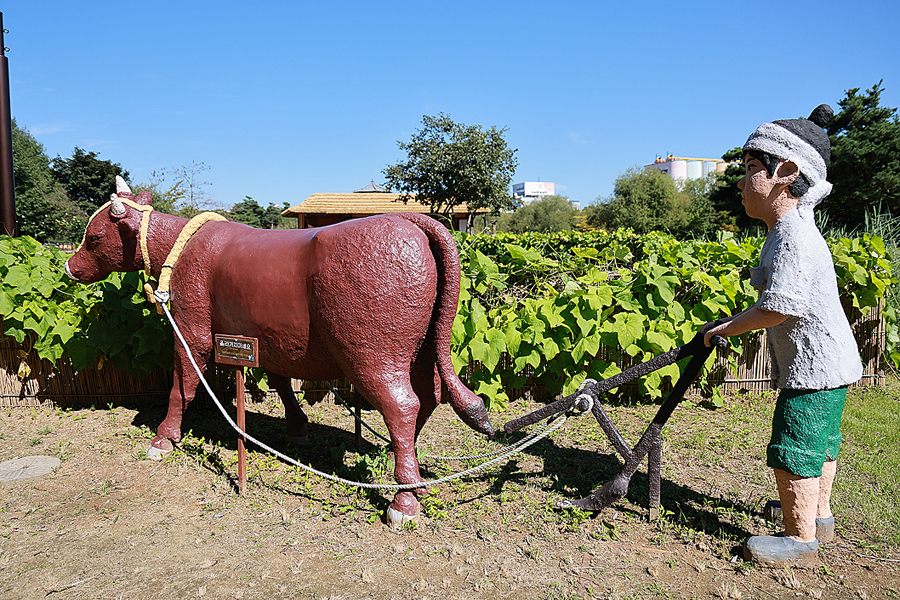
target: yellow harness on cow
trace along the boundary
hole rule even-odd
[[[162,266],[158,285],[155,291],[148,295],[154,303],[158,303],[160,297],[167,298],[169,291],[169,283],[173,268],[185,246],[192,236],[203,225],[210,220],[221,221],[228,220],[221,215],[211,212],[203,212],[191,218],[182,230]],[[157,310],[162,314],[161,309],[158,305]],[[145,284],[145,293],[149,285]]]
[[[151,282],[145,283],[143,289],[148,301],[155,305],[158,314],[164,314],[159,302],[168,301],[171,272],[185,246],[193,234],[197,232],[203,224],[211,220],[220,221],[228,221],[224,216],[211,212],[204,212],[192,217],[181,231],[176,241],[163,263],[158,283],[155,289]],[[118,199],[124,204],[142,213],[139,234],[139,241],[145,274],[151,278],[150,261],[147,239],[150,215],[153,210],[152,206],[141,204],[120,196]],[[90,216],[88,224],[101,212],[113,203],[109,200]],[[78,250],[85,244],[86,230]]]

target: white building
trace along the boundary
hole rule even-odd
[[[689,179],[699,179],[707,176],[711,173],[723,173],[727,167],[728,163],[721,159],[677,157],[669,154],[665,159],[657,157],[654,163],[645,165],[645,169],[654,169],[663,171],[676,181],[683,181]]]
[[[513,197],[515,201],[521,205],[528,204],[545,196],[551,195],[555,195],[555,184],[552,182],[525,182],[513,184]]]

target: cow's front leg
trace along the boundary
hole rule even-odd
[[[195,395],[200,378],[187,358],[186,354],[179,344],[176,348],[176,355],[172,389],[170,393],[167,415],[157,428],[157,434],[151,442],[147,455],[151,460],[161,460],[165,454],[172,451],[173,447],[172,443],[181,441],[181,428],[183,413]],[[206,365],[210,353],[202,350],[195,353],[195,359],[199,365]]]

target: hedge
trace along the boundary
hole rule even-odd
[[[733,313],[755,303],[756,293],[749,284],[749,268],[757,261],[762,238],[739,239],[726,232],[713,241],[681,241],[660,232],[639,237],[627,229],[611,232],[536,234],[454,235],[460,251],[463,277],[459,311],[453,329],[453,363],[475,392],[489,399],[493,409],[504,410],[510,400],[506,390],[523,387],[527,377],[546,387],[551,394],[572,392],[586,376],[599,380],[619,372],[623,362],[644,360],[688,341],[705,322]],[[86,285],[70,281],[62,269],[67,255],[27,237],[13,238],[0,236],[0,313],[4,333],[50,362],[67,361],[75,371],[109,362],[127,373],[140,376],[173,365],[173,338],[169,325],[143,297],[144,273],[115,273],[102,282]],[[884,243],[876,236],[829,239],[841,290],[860,311],[875,306],[889,285],[895,284]],[[677,364],[648,375],[639,384],[641,393],[656,399],[667,382],[679,376]],[[887,354],[895,364],[900,364],[895,313],[887,306]],[[28,365],[23,362],[18,376],[27,377]]]

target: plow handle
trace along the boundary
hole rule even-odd
[[[713,348],[705,346],[702,334],[698,333],[691,341],[684,345],[676,348],[587,387],[523,416],[506,423],[503,428],[505,433],[512,433],[539,421],[564,411],[571,407],[580,395],[586,393],[597,399],[602,394],[610,390],[635,380],[652,372],[696,354],[702,354],[704,361]],[[712,345],[723,350],[728,347],[727,339],[717,335],[712,338]],[[694,373],[689,383],[691,383],[698,373]]]

